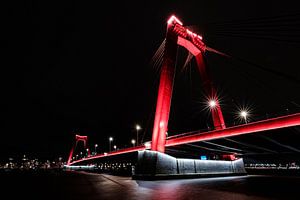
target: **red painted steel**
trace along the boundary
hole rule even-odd
[[[177,45],[183,46],[195,56],[198,64],[198,67],[202,80],[205,84],[205,90],[208,96],[216,97],[216,93],[213,87],[210,79],[206,71],[202,56],[202,53],[205,52],[205,45],[202,41],[202,37],[194,33],[188,29],[182,26],[182,24],[175,16],[171,16],[167,24],[167,28],[166,45],[164,50],[164,54],[159,87],[156,108],[152,137],[152,145],[151,149],[154,151],[165,152],[166,133],[168,128],[168,121],[169,117],[172,94],[174,77],[175,75],[175,63],[176,59]],[[218,101],[216,98],[217,105],[212,111],[212,116],[214,124],[215,129],[221,129],[225,128],[225,125],[221,109]]]
[[[207,132],[200,133],[196,133],[192,135],[179,137],[177,138],[173,138],[166,141],[166,146],[173,146],[191,143],[216,139],[235,136],[239,135],[252,133],[271,130],[276,129],[285,128],[295,126],[299,126],[300,124],[300,113],[299,113],[291,115],[259,121],[237,126],[224,129],[220,130],[216,130]]]
[[[72,148],[69,155],[67,163],[67,165],[70,165],[73,155],[73,153],[79,141],[82,141],[84,143],[84,147],[86,150],[87,146],[87,141],[88,137],[87,136],[75,135],[75,143]],[[88,156],[90,156],[90,151],[88,148]]]
[[[164,152],[166,147],[208,140],[217,139],[251,133],[283,128],[300,125],[300,113],[292,115],[275,118],[233,127],[226,128],[223,116],[217,95],[203,61],[203,54],[206,50],[206,46],[202,41],[202,37],[183,27],[181,22],[173,15],[168,21],[166,43],[160,79],[154,123],[151,146],[151,150],[155,151]],[[206,94],[216,102],[216,105],[211,109],[214,126],[216,130],[202,133],[201,132],[191,135],[180,136],[166,140],[166,134],[168,127],[169,116],[175,72],[175,63],[178,44],[179,45],[183,46],[195,56],[202,81],[204,82],[204,87]],[[68,161],[69,165],[92,159],[132,152],[147,149],[143,146],[133,147],[95,156],[89,157],[84,159],[71,162],[72,155],[78,141],[84,141],[86,144],[87,136],[76,136],[76,143],[70,154]]]
[[[214,127],[217,130],[226,128],[223,116],[219,102],[217,94],[210,77],[206,69],[205,64],[203,60],[203,56],[202,53],[200,53],[196,56],[195,56],[197,63],[198,69],[200,73],[201,78],[203,83],[205,92],[208,96],[208,98],[210,98],[216,102],[216,105],[210,109],[211,111]]]
[[[117,150],[112,152],[108,153],[99,154],[95,156],[91,156],[87,158],[82,159],[74,161],[69,163],[68,165],[71,165],[85,161],[99,158],[112,156],[122,154],[134,152],[144,150],[146,149],[146,146],[144,145],[139,145],[141,146],[132,147],[124,149]]]
[[[177,36],[173,32],[169,31],[171,24],[168,23],[166,42],[164,53],[164,57],[161,70],[160,81],[157,100],[155,117],[154,122],[152,137],[151,149],[154,151],[164,152],[165,148],[166,134],[168,126],[169,115],[173,88],[173,84],[175,72],[175,64],[177,49]]]
[[[187,135],[179,136],[176,138],[171,138],[166,140],[166,147],[174,146],[184,144],[202,141],[225,138],[226,137],[230,137],[239,135],[252,133],[271,130],[284,128],[296,126],[300,126],[300,113],[296,113],[291,115],[274,118],[261,121],[255,122],[228,128],[221,130],[216,130],[207,132],[199,133],[194,133],[191,135],[185,136]],[[69,163],[69,165],[79,163],[83,161],[90,160],[107,156],[111,156],[121,154],[129,153],[141,150],[148,149],[144,145],[123,149],[113,152],[105,154],[100,154],[96,156],[92,156],[84,159],[79,160]]]

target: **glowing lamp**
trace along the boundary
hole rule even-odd
[[[212,108],[214,108],[216,105],[216,101],[214,100],[210,100],[209,102],[209,106]]]
[[[140,130],[142,128],[138,125],[136,125],[136,130]]]
[[[144,145],[145,145],[146,149],[150,149],[151,147],[151,143],[150,142],[146,142]]]
[[[245,118],[246,118],[248,114],[247,111],[241,111],[240,115]]]

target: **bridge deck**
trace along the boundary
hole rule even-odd
[[[193,133],[192,135],[179,135],[175,137],[173,136],[166,140],[166,147],[176,146],[179,145],[211,140],[218,139],[247,134],[266,131],[271,130],[280,129],[290,127],[300,126],[300,112],[295,114],[289,115],[265,120],[246,124],[232,127],[221,130],[215,130],[213,131]],[[144,144],[139,146],[122,149],[108,153],[101,154],[78,160],[71,162],[70,165],[77,164],[84,161],[96,159],[109,156],[113,156],[123,154],[144,150],[147,148]]]

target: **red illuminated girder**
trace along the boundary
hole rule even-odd
[[[202,132],[187,136],[182,136],[177,138],[173,138],[166,141],[166,146],[173,146],[191,143],[210,140],[223,138],[252,133],[271,130],[290,127],[296,126],[300,126],[300,113],[279,117],[256,122],[246,124],[228,128],[222,130],[218,130],[207,132],[200,133]]]
[[[170,137],[170,139],[167,139],[166,144],[167,147],[179,145],[196,142],[217,139],[245,134],[248,134],[258,132],[271,130],[284,128],[296,126],[300,126],[300,113],[291,115],[255,122],[246,124],[228,128],[221,130],[209,131],[211,132],[196,133],[192,135],[185,136],[185,135],[181,136],[179,135]],[[110,156],[129,153],[147,149],[146,145],[140,145],[140,146],[123,149],[119,150],[109,153],[101,154],[78,160],[68,163],[68,165],[71,165],[85,161]]]
[[[87,141],[88,137],[87,136],[75,135],[75,143],[72,148],[70,152],[69,157],[67,162],[68,166],[71,162],[73,155],[73,153],[76,147],[78,142],[81,141],[84,143],[84,147],[86,150],[87,145]],[[90,151],[88,148],[88,156],[90,156]]]
[[[213,100],[217,103],[216,104],[213,108],[210,108],[214,125],[214,128],[217,130],[226,128],[223,116],[219,102],[215,89],[207,71],[205,65],[204,60],[203,62],[203,57],[202,53],[199,53],[199,54],[195,56],[197,64],[200,74],[204,87],[205,91],[208,97],[208,100]]]
[[[182,22],[178,20],[174,15],[168,21],[169,29],[175,33],[178,37],[178,44],[184,47],[195,56],[197,63],[198,68],[204,87],[205,92],[208,98],[212,99],[216,102],[216,106],[211,109],[214,126],[215,129],[222,129],[226,128],[222,112],[219,103],[216,92],[208,72],[207,72],[205,64],[203,60],[203,54],[206,50],[206,46],[202,40],[202,36],[199,35],[182,26]]]
[[[81,141],[86,142],[87,140],[87,136],[76,135],[75,138],[76,141]]]
[[[90,157],[74,161],[69,163],[68,165],[72,165],[78,163],[89,160],[91,160],[99,158],[112,156],[122,154],[130,153],[138,151],[141,151],[146,149],[146,146],[144,145],[139,145],[141,146],[132,147],[124,149],[114,151],[109,153],[105,153],[94,156],[90,156]]]
[[[181,22],[174,16],[172,16],[168,21],[168,25],[169,31],[171,31],[175,33],[178,37],[178,44],[185,47],[188,50],[195,56],[199,54],[200,52],[204,53],[206,49],[206,45],[204,44],[202,40],[202,36],[198,35],[199,34],[194,33],[188,29],[184,27],[183,26],[182,22]]]
[[[167,132],[169,116],[171,101],[175,71],[175,64],[177,49],[177,35],[173,32],[169,30],[169,26],[168,24],[166,42],[164,52],[164,57],[162,65],[157,101],[152,138],[151,149],[154,151],[165,152],[166,131]]]
[[[208,74],[205,69],[205,66],[202,57],[202,53],[204,53],[206,48],[204,43],[202,41],[202,37],[194,33],[182,26],[182,24],[174,15],[168,20],[166,42],[165,48],[162,67],[161,71],[159,88],[158,93],[154,123],[152,137],[152,143],[151,150],[156,151],[163,152],[165,151],[166,133],[168,128],[168,124],[171,101],[175,71],[175,65],[177,49],[177,45],[183,46],[195,56],[197,60],[198,66],[203,82],[205,83],[210,81]],[[218,99],[215,99],[217,104],[215,109],[212,110],[212,115],[215,129],[220,129],[225,128],[225,125]],[[212,97],[216,98],[215,91],[211,84],[203,84],[206,86],[205,90],[208,96],[213,95]]]

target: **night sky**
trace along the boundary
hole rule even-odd
[[[159,77],[151,63],[152,57],[164,39],[166,30],[166,21],[174,13],[186,26],[202,35],[205,43],[209,46],[231,55],[231,59],[210,53],[206,53],[206,61],[222,100],[224,116],[228,124],[235,123],[234,116],[238,106],[247,106],[251,108],[252,120],[260,119],[278,113],[294,113],[300,111],[300,68],[299,60],[300,38],[300,10],[296,3],[286,1],[269,1],[265,3],[253,1],[154,1],[124,2],[110,1],[94,4],[65,1],[34,2],[28,1],[2,6],[1,29],[1,124],[0,155],[2,159],[23,154],[45,158],[62,156],[66,157],[72,145],[76,133],[89,136],[91,145],[99,143],[99,151],[108,151],[108,137],[113,136],[118,147],[130,146],[130,140],[136,137],[135,124],[141,124],[140,138],[145,141],[151,138],[157,91]],[[204,110],[205,105],[200,81],[193,59],[188,69],[181,70],[187,53],[179,47],[176,75],[169,127],[169,133],[174,134],[194,130],[206,129],[211,123],[208,112]]]

